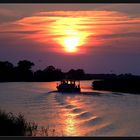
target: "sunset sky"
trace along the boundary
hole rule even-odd
[[[53,65],[58,68],[62,68],[62,71],[66,71],[72,68],[76,69],[80,68],[84,69],[87,73],[108,73],[112,72],[118,74],[123,73],[127,73],[140,74],[140,4],[1,4],[0,7],[0,61],[9,61],[15,64],[20,60],[25,59],[32,61],[36,64],[35,69],[43,69],[49,65]]]

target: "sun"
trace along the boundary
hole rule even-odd
[[[84,52],[84,49],[82,47],[85,42],[86,42],[89,35],[90,34],[86,31],[81,29],[79,25],[82,24],[81,21],[83,19],[77,18],[61,18],[57,20],[56,21],[53,25],[53,29],[52,27],[50,31],[54,36],[53,41],[58,44],[61,48],[57,49],[59,50],[56,49],[56,51],[64,53],[76,53],[80,54]]]
[[[65,51],[73,53],[71,52],[77,52],[78,49],[77,48],[79,44],[79,38],[77,37],[66,37],[68,38],[64,38],[64,41]]]

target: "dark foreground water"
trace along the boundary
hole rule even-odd
[[[38,124],[40,128],[43,126],[51,129],[55,129],[55,133],[52,135],[69,136],[140,136],[140,95],[127,94],[107,92],[103,92],[95,91],[91,89],[91,85],[92,81],[82,81],[81,84],[83,94],[80,95],[76,94],[64,94],[53,92],[49,93],[47,92],[55,90],[56,82],[24,82],[16,83],[18,82],[8,83],[0,83],[0,108],[5,110],[8,112],[10,111],[16,114],[20,112],[25,115],[26,118],[30,121],[34,121]]]

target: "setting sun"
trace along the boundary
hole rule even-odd
[[[60,45],[62,49],[62,52],[71,53],[83,53],[83,50],[81,50],[81,46],[84,45],[87,39],[90,34],[88,31],[86,31],[81,29],[85,27],[81,27],[80,30],[78,25],[79,25],[83,23],[83,18],[76,18],[70,17],[66,18],[62,17],[60,17],[53,23],[51,23],[50,34],[58,35],[54,38],[53,37],[54,42]],[[60,53],[60,48],[59,51]]]
[[[68,52],[76,52],[77,51],[77,47],[79,43],[79,38],[77,37],[68,37],[64,39],[65,50]]]

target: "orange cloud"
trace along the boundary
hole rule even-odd
[[[139,33],[140,23],[140,18],[131,18],[127,15],[119,12],[113,11],[53,11],[49,12],[39,12],[32,16],[22,18],[22,19],[18,20],[10,25],[11,26],[5,25],[1,26],[1,28],[6,27],[1,30],[7,32],[17,31],[14,33],[18,34],[22,34],[22,38],[30,40],[39,42],[53,47],[48,49],[51,51],[62,52],[65,50],[68,50],[68,47],[78,51],[80,53],[85,53],[87,50],[88,52],[87,48],[92,46],[93,48],[97,46],[99,46],[112,42],[116,38],[122,38],[122,32],[127,38],[127,32],[129,37],[131,37],[130,34],[131,32],[135,33],[133,35],[137,34],[138,31]]]

